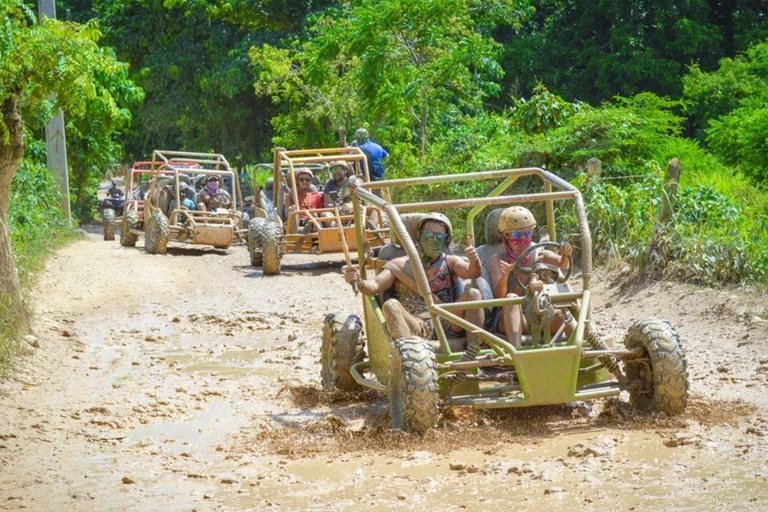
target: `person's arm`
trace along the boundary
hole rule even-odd
[[[382,293],[390,288],[395,283],[395,276],[387,269],[383,270],[372,279],[366,280],[362,280],[357,266],[346,266],[344,270],[345,275],[345,279],[350,285],[356,282],[358,283],[358,290],[365,295],[372,296]]]
[[[467,261],[457,256],[448,256],[448,261],[451,272],[461,279],[472,279],[480,277],[482,270],[481,262],[473,245],[469,236],[467,238],[467,246],[465,249],[465,254],[469,261]]]
[[[284,206],[287,208],[294,206],[294,202],[292,194],[285,192],[284,197]]]
[[[572,247],[567,242],[560,245],[560,254],[547,250],[542,250],[539,254],[538,260],[544,263],[552,265],[561,269],[567,269],[570,265],[570,256],[572,252]]]
[[[500,256],[497,254],[491,257],[489,264],[494,298],[505,298],[509,292],[508,287],[508,277],[513,270],[514,266],[502,260]]]

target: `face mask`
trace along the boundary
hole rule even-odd
[[[431,238],[427,233],[423,232],[419,235],[419,242],[422,254],[429,259],[434,259],[440,256],[444,251],[448,245],[449,241],[447,237],[445,238],[433,236]]]
[[[218,189],[219,184],[215,181],[208,182],[207,187],[207,188],[213,192],[216,192]]]
[[[508,258],[509,262],[514,262],[521,253],[526,249],[532,245],[532,240],[526,239],[514,240],[506,239],[506,251]]]

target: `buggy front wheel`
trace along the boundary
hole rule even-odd
[[[678,414],[686,408],[689,388],[687,364],[679,336],[671,322],[653,318],[647,318],[638,321],[630,327],[624,342],[627,349],[643,348],[641,358],[630,360],[624,363],[625,374],[630,385],[630,400],[639,410],[654,410],[670,414]]]
[[[413,431],[422,433],[433,427],[437,421],[439,395],[434,351],[427,341],[418,337],[405,337],[394,341],[391,347],[389,388],[388,388],[392,428]]]
[[[334,389],[347,390],[353,390],[359,386],[350,373],[351,366],[364,360],[365,354],[362,333],[362,324],[360,318],[355,315],[331,314],[326,316],[323,325],[321,356],[321,379],[323,389],[329,391]]]

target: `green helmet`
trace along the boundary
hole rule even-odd
[[[446,226],[448,237],[449,235],[449,241],[452,235],[452,226],[450,221],[447,216],[441,213],[431,212],[424,215],[419,221],[417,225],[417,233],[420,233],[423,226],[428,222],[437,222],[442,224]]]
[[[360,128],[355,131],[355,138],[364,140],[368,138],[370,136],[369,135],[368,131],[364,128]]]

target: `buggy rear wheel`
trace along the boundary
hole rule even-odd
[[[262,266],[263,262],[262,249],[263,251],[263,227],[267,220],[268,219],[256,217],[251,219],[248,226],[248,247],[251,265],[258,267]]]
[[[405,337],[394,341],[391,347],[389,387],[388,387],[390,407],[391,424],[394,429],[410,430],[422,433],[433,427],[437,421],[438,402],[439,398],[434,351],[427,341],[418,337]]]
[[[624,368],[628,382],[636,384],[630,389],[630,400],[638,409],[645,410],[651,409],[669,414],[681,413],[686,407],[689,388],[687,364],[679,336],[671,322],[653,318],[647,318],[638,321],[630,327],[624,342],[627,349],[644,348],[642,358],[624,362]]]
[[[138,212],[132,210],[124,213],[120,233],[120,246],[131,247],[136,246],[138,236],[130,231],[135,228],[139,222]]]
[[[108,241],[115,239],[115,227],[116,222],[115,217],[115,211],[110,208],[105,208],[102,210],[103,230],[103,240]]]
[[[165,254],[170,235],[170,230],[167,217],[161,213],[158,212],[153,214],[146,222],[145,229],[145,249],[148,254]]]
[[[280,273],[282,253],[281,254],[280,238],[281,230],[279,226],[272,221],[266,221],[262,228],[263,267],[265,275],[276,275]]]
[[[338,389],[347,391],[355,389],[359,386],[350,373],[351,366],[364,360],[365,356],[364,344],[362,337],[362,322],[356,315],[331,314],[326,316],[323,326],[321,357],[321,379],[323,389],[328,391]]]

